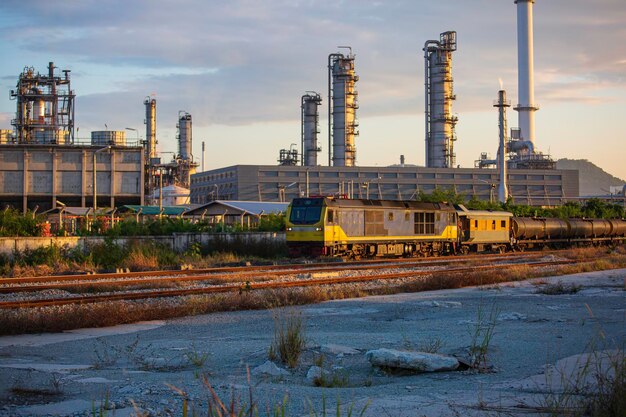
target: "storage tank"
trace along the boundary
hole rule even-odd
[[[452,101],[456,99],[453,89],[452,66],[452,54],[457,48],[455,31],[448,31],[440,34],[440,40],[427,40],[423,48],[425,63],[425,121],[426,167],[433,168],[449,168],[457,166],[454,150],[454,142],[456,141],[455,126],[458,120],[452,113]]]
[[[34,143],[39,144],[60,144],[64,145],[69,143],[69,131],[63,130],[48,130],[38,129],[33,132]]]
[[[192,160],[192,118],[190,114],[184,111],[179,111],[179,117],[177,126],[178,130],[179,152],[179,156],[184,160]]]
[[[626,236],[626,221],[622,219],[611,219],[610,221],[612,225],[612,231],[611,236],[620,237]]]
[[[9,129],[0,129],[0,144],[5,144],[14,143],[14,140],[13,131]]]
[[[543,239],[545,236],[545,228],[544,219],[533,218],[527,217],[513,217],[511,220],[514,236],[518,239],[526,240],[527,239]]]
[[[569,224],[564,220],[557,218],[548,218],[544,220],[545,230],[545,234],[547,238],[554,239],[561,239],[569,237]]]
[[[320,95],[315,92],[308,92],[301,97],[301,134],[302,164],[306,166],[317,166],[317,155],[320,150],[318,143],[318,135],[319,131],[318,127],[319,115],[318,108],[322,100]]]
[[[605,219],[590,219],[593,226],[593,235],[596,237],[607,237],[611,235],[612,229],[612,223]]]
[[[329,148],[331,148],[331,136],[332,138],[332,166],[356,166],[356,155],[355,138],[358,134],[356,114],[357,105],[357,93],[355,89],[355,84],[359,79],[355,73],[354,56],[351,52],[346,56],[340,53],[329,54]],[[329,157],[329,166],[331,162]]]
[[[107,130],[103,131],[91,131],[91,144],[95,146],[105,146],[109,145],[124,146],[126,145],[126,140],[125,131],[120,131]]]
[[[589,220],[585,219],[568,219],[570,226],[570,233],[569,237],[573,239],[588,238],[593,237],[593,228],[592,224]]]

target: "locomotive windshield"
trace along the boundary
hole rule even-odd
[[[317,223],[320,219],[323,199],[294,199],[292,205],[290,217],[289,221],[293,224],[312,224]]]

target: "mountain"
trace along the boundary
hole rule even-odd
[[[603,195],[609,194],[610,186],[623,186],[626,182],[625,180],[613,176],[591,162],[584,159],[571,160],[573,159],[559,159],[556,165],[557,169],[571,169],[579,171],[580,196]]]

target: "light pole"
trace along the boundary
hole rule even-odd
[[[490,187],[490,203],[493,203],[494,195],[494,191],[496,187],[496,185],[495,183],[486,181],[481,179],[476,179],[479,181],[489,185]]]
[[[370,183],[378,181],[382,179],[382,177],[378,176],[378,177],[370,181],[367,181],[363,184],[366,189],[366,199],[369,199],[369,187]]]
[[[94,221],[96,220],[97,202],[97,160],[96,162],[97,157],[97,153],[112,149],[111,146],[106,146],[106,147],[93,151],[93,209]]]

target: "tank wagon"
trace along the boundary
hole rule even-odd
[[[330,197],[294,198],[287,211],[286,234],[290,254],[294,256],[341,256],[357,258],[364,257],[399,256],[431,256],[475,252],[501,252],[546,246],[557,247],[597,244],[616,244],[626,242],[626,221],[622,219],[569,219],[526,217],[514,217],[511,212],[468,210],[463,206],[444,203],[349,199],[337,199]]]
[[[511,241],[515,248],[522,250],[527,247],[549,245],[561,247],[587,243],[599,244],[624,241],[626,237],[626,221],[622,219],[595,219],[581,218],[561,219],[557,218],[513,217],[511,221]]]

